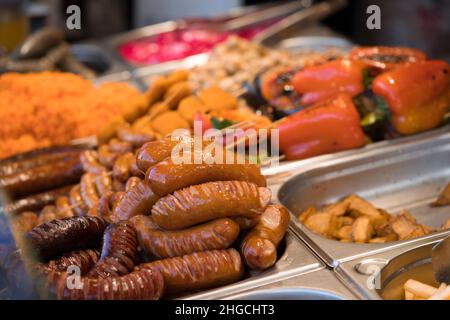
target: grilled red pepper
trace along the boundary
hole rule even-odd
[[[327,101],[319,103],[285,118],[279,122],[277,126],[279,130],[280,151],[285,155],[288,160],[301,159],[342,150],[350,149],[359,147],[365,144],[366,138],[360,126],[360,117],[353,103],[350,95],[346,94],[341,94]]]
[[[292,84],[295,90],[301,97],[301,104],[308,105],[323,101],[339,93],[346,93],[353,97],[363,92],[364,90],[363,80],[364,64],[358,61],[344,60],[335,60],[321,65],[307,68],[295,74],[292,80]]]
[[[361,61],[369,67],[379,69],[384,71],[388,71],[403,64],[421,61],[425,61],[427,58],[425,53],[419,50],[410,48],[400,47],[393,47],[376,46],[372,47],[359,47],[352,50],[349,55],[350,59],[353,60]]]
[[[387,102],[391,115],[391,120],[396,131],[401,134],[413,134],[437,127],[442,121],[446,113],[450,111],[450,66],[447,62],[435,60],[433,61],[424,61],[401,66],[391,71],[382,74],[375,78],[372,84],[372,89],[375,94],[383,98]]]

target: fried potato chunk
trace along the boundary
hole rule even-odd
[[[333,238],[340,227],[340,225],[338,217],[328,213],[320,212],[309,216],[304,223],[307,228],[313,231],[329,238]]]
[[[371,238],[373,232],[373,228],[370,217],[365,216],[361,216],[357,218],[353,224],[352,228],[351,237],[354,242],[359,243],[367,243]]]
[[[440,194],[437,200],[432,203],[431,205],[434,206],[443,206],[450,205],[450,183],[449,183]]]

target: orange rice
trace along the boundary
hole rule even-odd
[[[91,82],[73,74],[56,72],[43,72],[39,73],[21,74],[11,73],[0,76],[0,158],[40,147],[67,143],[73,139],[95,135],[111,120],[121,114],[130,106],[145,103],[145,98],[139,91],[124,83],[106,83],[96,88]]]

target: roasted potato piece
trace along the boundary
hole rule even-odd
[[[189,122],[192,123],[197,112],[204,112],[206,111],[206,107],[199,98],[198,98],[194,96],[191,96],[184,98],[180,103],[178,107],[178,111],[181,116],[182,117]]]
[[[422,236],[428,234],[434,230],[429,227],[417,224],[415,219],[406,209],[402,213],[395,217],[391,225],[393,230],[398,236],[400,241],[401,240],[409,239]]]
[[[320,211],[328,213],[338,216],[343,216],[347,211],[349,207],[349,202],[344,200],[343,201],[339,201],[339,202],[327,205]]]
[[[353,228],[352,225],[344,225],[346,226],[342,226],[336,233],[336,237],[341,241],[343,240],[347,240],[351,241],[352,237],[352,232]]]
[[[450,205],[450,183],[449,183],[440,194],[437,200],[432,203],[431,205],[434,206],[443,206]]]
[[[237,108],[238,104],[237,98],[217,86],[212,86],[202,90],[197,95],[207,108],[209,110],[233,109]]]
[[[434,295],[436,293],[437,289],[431,286],[412,279],[411,279],[406,282],[405,281],[404,287],[405,293],[408,292],[413,295],[416,299],[418,298],[427,299]]]
[[[359,216],[355,221],[352,226],[351,237],[354,242],[359,243],[366,243],[371,239],[373,232],[373,228],[372,223],[370,218],[366,216]]]
[[[164,136],[171,133],[175,130],[184,128],[186,129],[190,129],[190,124],[184,119],[175,111],[168,111],[156,117],[152,122],[152,128],[156,131],[160,133]]]
[[[351,211],[353,216],[358,217],[362,215],[370,217],[375,223],[375,220],[380,218],[380,213],[378,209],[366,200],[358,196],[359,195],[352,194],[344,199],[344,201],[348,203],[348,211]]]
[[[309,217],[312,215],[317,213],[317,211],[315,207],[312,206],[308,208],[305,211],[300,214],[298,218],[300,222],[304,223],[307,219]]]
[[[345,226],[350,226],[354,223],[355,219],[349,216],[343,216],[338,218],[340,219],[342,225]]]
[[[340,223],[338,217],[334,215],[327,213],[320,212],[309,216],[304,223],[306,227],[313,231],[329,238],[334,238],[337,231],[340,227]]]

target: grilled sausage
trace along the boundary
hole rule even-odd
[[[142,181],[140,178],[136,177],[130,177],[127,181],[125,187],[125,192],[127,192],[131,190],[139,184],[143,182]]]
[[[195,253],[188,255],[160,260],[140,265],[138,269],[146,269],[157,270],[161,272],[163,276],[165,285],[165,292],[169,294],[176,294],[187,291],[193,291],[201,289],[206,289],[228,284],[239,280],[243,275],[244,270],[241,258],[238,252],[234,248],[225,250],[214,250]]]
[[[66,161],[46,164],[28,169],[11,175],[0,177],[0,189],[3,189],[10,194],[11,197],[16,198],[22,197],[33,194],[53,189],[78,182],[83,172],[79,157]]]
[[[99,197],[98,192],[96,188],[95,183],[96,176],[90,173],[85,173],[82,177],[80,183],[80,189],[81,197],[83,202],[89,209],[93,207],[98,203],[99,199]]]
[[[111,276],[115,277],[124,275],[130,273],[133,269],[138,260],[138,250],[137,252],[138,243],[136,231],[132,223],[128,221],[121,221],[107,227],[104,233],[101,257],[92,270],[89,270],[88,277],[101,277],[105,278]]]
[[[157,300],[163,295],[164,285],[164,280],[160,272],[155,269],[144,269],[133,271],[132,273],[119,277],[97,278],[81,277],[80,287],[69,289],[67,285],[69,273],[57,271],[46,267],[41,267],[38,271],[39,273],[38,278],[42,287],[47,288],[50,293],[58,299],[63,300]]]
[[[62,196],[57,198],[55,202],[57,218],[59,219],[71,217],[75,215],[71,207],[68,197]]]
[[[142,181],[133,188],[125,193],[124,195],[113,209],[112,217],[111,217],[114,222],[117,222],[121,220],[126,220],[134,216],[142,214],[149,214],[152,207],[156,202],[160,198],[154,194],[150,187],[144,182]]]
[[[68,253],[67,253],[56,259],[49,261],[47,265],[48,267],[57,271],[67,271],[69,266],[76,266],[80,269],[81,275],[85,275],[97,262],[100,256],[100,251],[95,249],[86,249],[84,250],[78,250]]]
[[[81,188],[79,184],[73,187],[70,192],[69,202],[74,211],[78,216],[82,216],[86,215],[89,209],[85,204],[81,196]]]
[[[146,143],[155,139],[155,133],[151,130],[150,129],[145,131],[142,130],[138,131],[134,130],[128,125],[126,126],[122,126],[122,127],[118,129],[117,134],[120,140],[130,143],[135,147],[139,147]]]
[[[168,231],[162,230],[152,221],[151,217],[140,215],[132,218],[131,220],[134,225],[137,232],[140,245],[147,253],[157,258],[163,258],[181,256],[197,252],[218,249],[226,249],[235,241],[239,234],[239,226],[233,220],[225,218],[216,220],[197,226],[179,231]]]
[[[274,265],[277,258],[277,246],[283,238],[288,228],[290,217],[289,213],[286,208],[280,205],[269,205],[261,216],[259,222],[255,227],[244,239],[241,245],[241,250],[245,263],[252,269],[264,270]]]
[[[98,154],[96,151],[92,150],[88,150],[81,153],[80,158],[83,168],[84,171],[87,172],[94,174],[99,174],[104,171],[107,171],[107,168],[101,164],[98,160]]]
[[[113,187],[112,184],[112,180],[110,176],[106,171],[102,172],[98,175],[97,174],[94,180],[95,180],[95,185],[99,195],[101,196],[111,191],[112,191]]]
[[[229,181],[233,180],[242,181],[246,181],[254,183],[260,187],[266,187],[266,181],[260,170],[259,166],[250,164],[206,164],[203,160],[201,164],[184,164],[186,163],[175,164],[171,158],[162,161],[150,168],[145,178],[154,192],[160,196],[164,196],[172,193],[177,190],[193,185],[214,181]]]
[[[64,187],[41,193],[30,196],[16,201],[5,206],[4,209],[8,214],[18,214],[25,211],[40,211],[43,207],[52,203],[60,196],[67,196],[74,185]]]
[[[110,220],[111,216],[111,203],[113,196],[114,198],[114,193],[110,191],[107,192],[107,193],[100,197],[99,201],[97,203],[94,207],[90,208],[88,212],[88,216],[98,216]]]
[[[104,144],[105,145],[101,145],[98,149],[98,157],[100,164],[110,169],[112,168],[115,162],[120,155],[118,152],[113,152],[110,150],[108,145]]]
[[[160,227],[171,230],[183,228],[218,218],[242,216],[250,218],[254,218],[260,215],[268,204],[271,197],[271,193],[270,189],[263,187],[259,187],[252,183],[240,181],[220,181],[218,182],[211,182],[186,188],[158,200],[152,209],[152,215],[154,220]]]
[[[128,152],[123,154],[118,158],[114,164],[113,169],[113,174],[114,178],[120,181],[125,182],[126,182],[131,175],[131,167],[134,160],[135,162],[135,156],[132,152]]]
[[[51,221],[36,227],[26,235],[26,240],[31,248],[36,253],[37,257],[43,260],[47,260],[55,257],[65,252],[86,248],[95,248],[100,245],[102,236],[104,231],[108,225],[108,221],[100,217],[91,217],[75,217]]]
[[[121,141],[118,139],[114,138],[109,141],[109,148],[112,152],[116,152],[120,154],[123,154],[127,152],[131,152],[133,149],[133,145],[130,143],[125,141]]]

